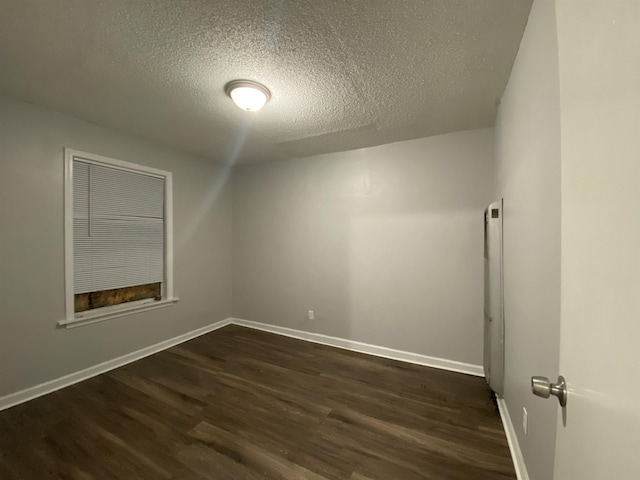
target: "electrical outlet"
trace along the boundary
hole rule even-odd
[[[526,408],[523,407],[522,423],[524,434],[527,435],[528,431],[528,413],[526,409]]]
[[[309,310],[308,313],[308,319],[310,320],[314,320],[315,318],[314,312],[313,310]]]

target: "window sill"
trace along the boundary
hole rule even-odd
[[[64,320],[58,322],[58,326],[69,328],[74,328],[120,317],[171,306],[179,301],[179,297],[157,301],[153,300],[146,300],[125,306],[123,305],[102,308],[97,311],[84,313],[79,314],[73,318]]]

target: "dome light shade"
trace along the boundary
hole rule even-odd
[[[231,98],[238,107],[246,111],[256,111],[261,109],[270,98],[270,91],[264,86],[256,82],[245,80],[235,80],[228,83],[225,87],[225,91]]]

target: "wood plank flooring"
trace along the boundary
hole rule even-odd
[[[229,326],[134,363],[0,413],[0,479],[5,480],[122,480],[126,479],[215,480],[294,479],[405,480],[516,479],[501,422],[484,379],[355,353],[236,326]]]

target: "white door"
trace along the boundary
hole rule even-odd
[[[502,199],[489,205],[485,212],[485,319],[484,342],[484,363],[485,377],[492,390],[499,396],[504,395],[504,334],[503,295],[503,256],[502,243],[503,239],[502,228],[503,214],[502,209],[503,201]]]
[[[640,480],[640,0],[557,0],[562,129],[562,241],[561,340],[560,371],[566,378],[569,389],[568,402],[559,419],[556,449],[555,480]]]

